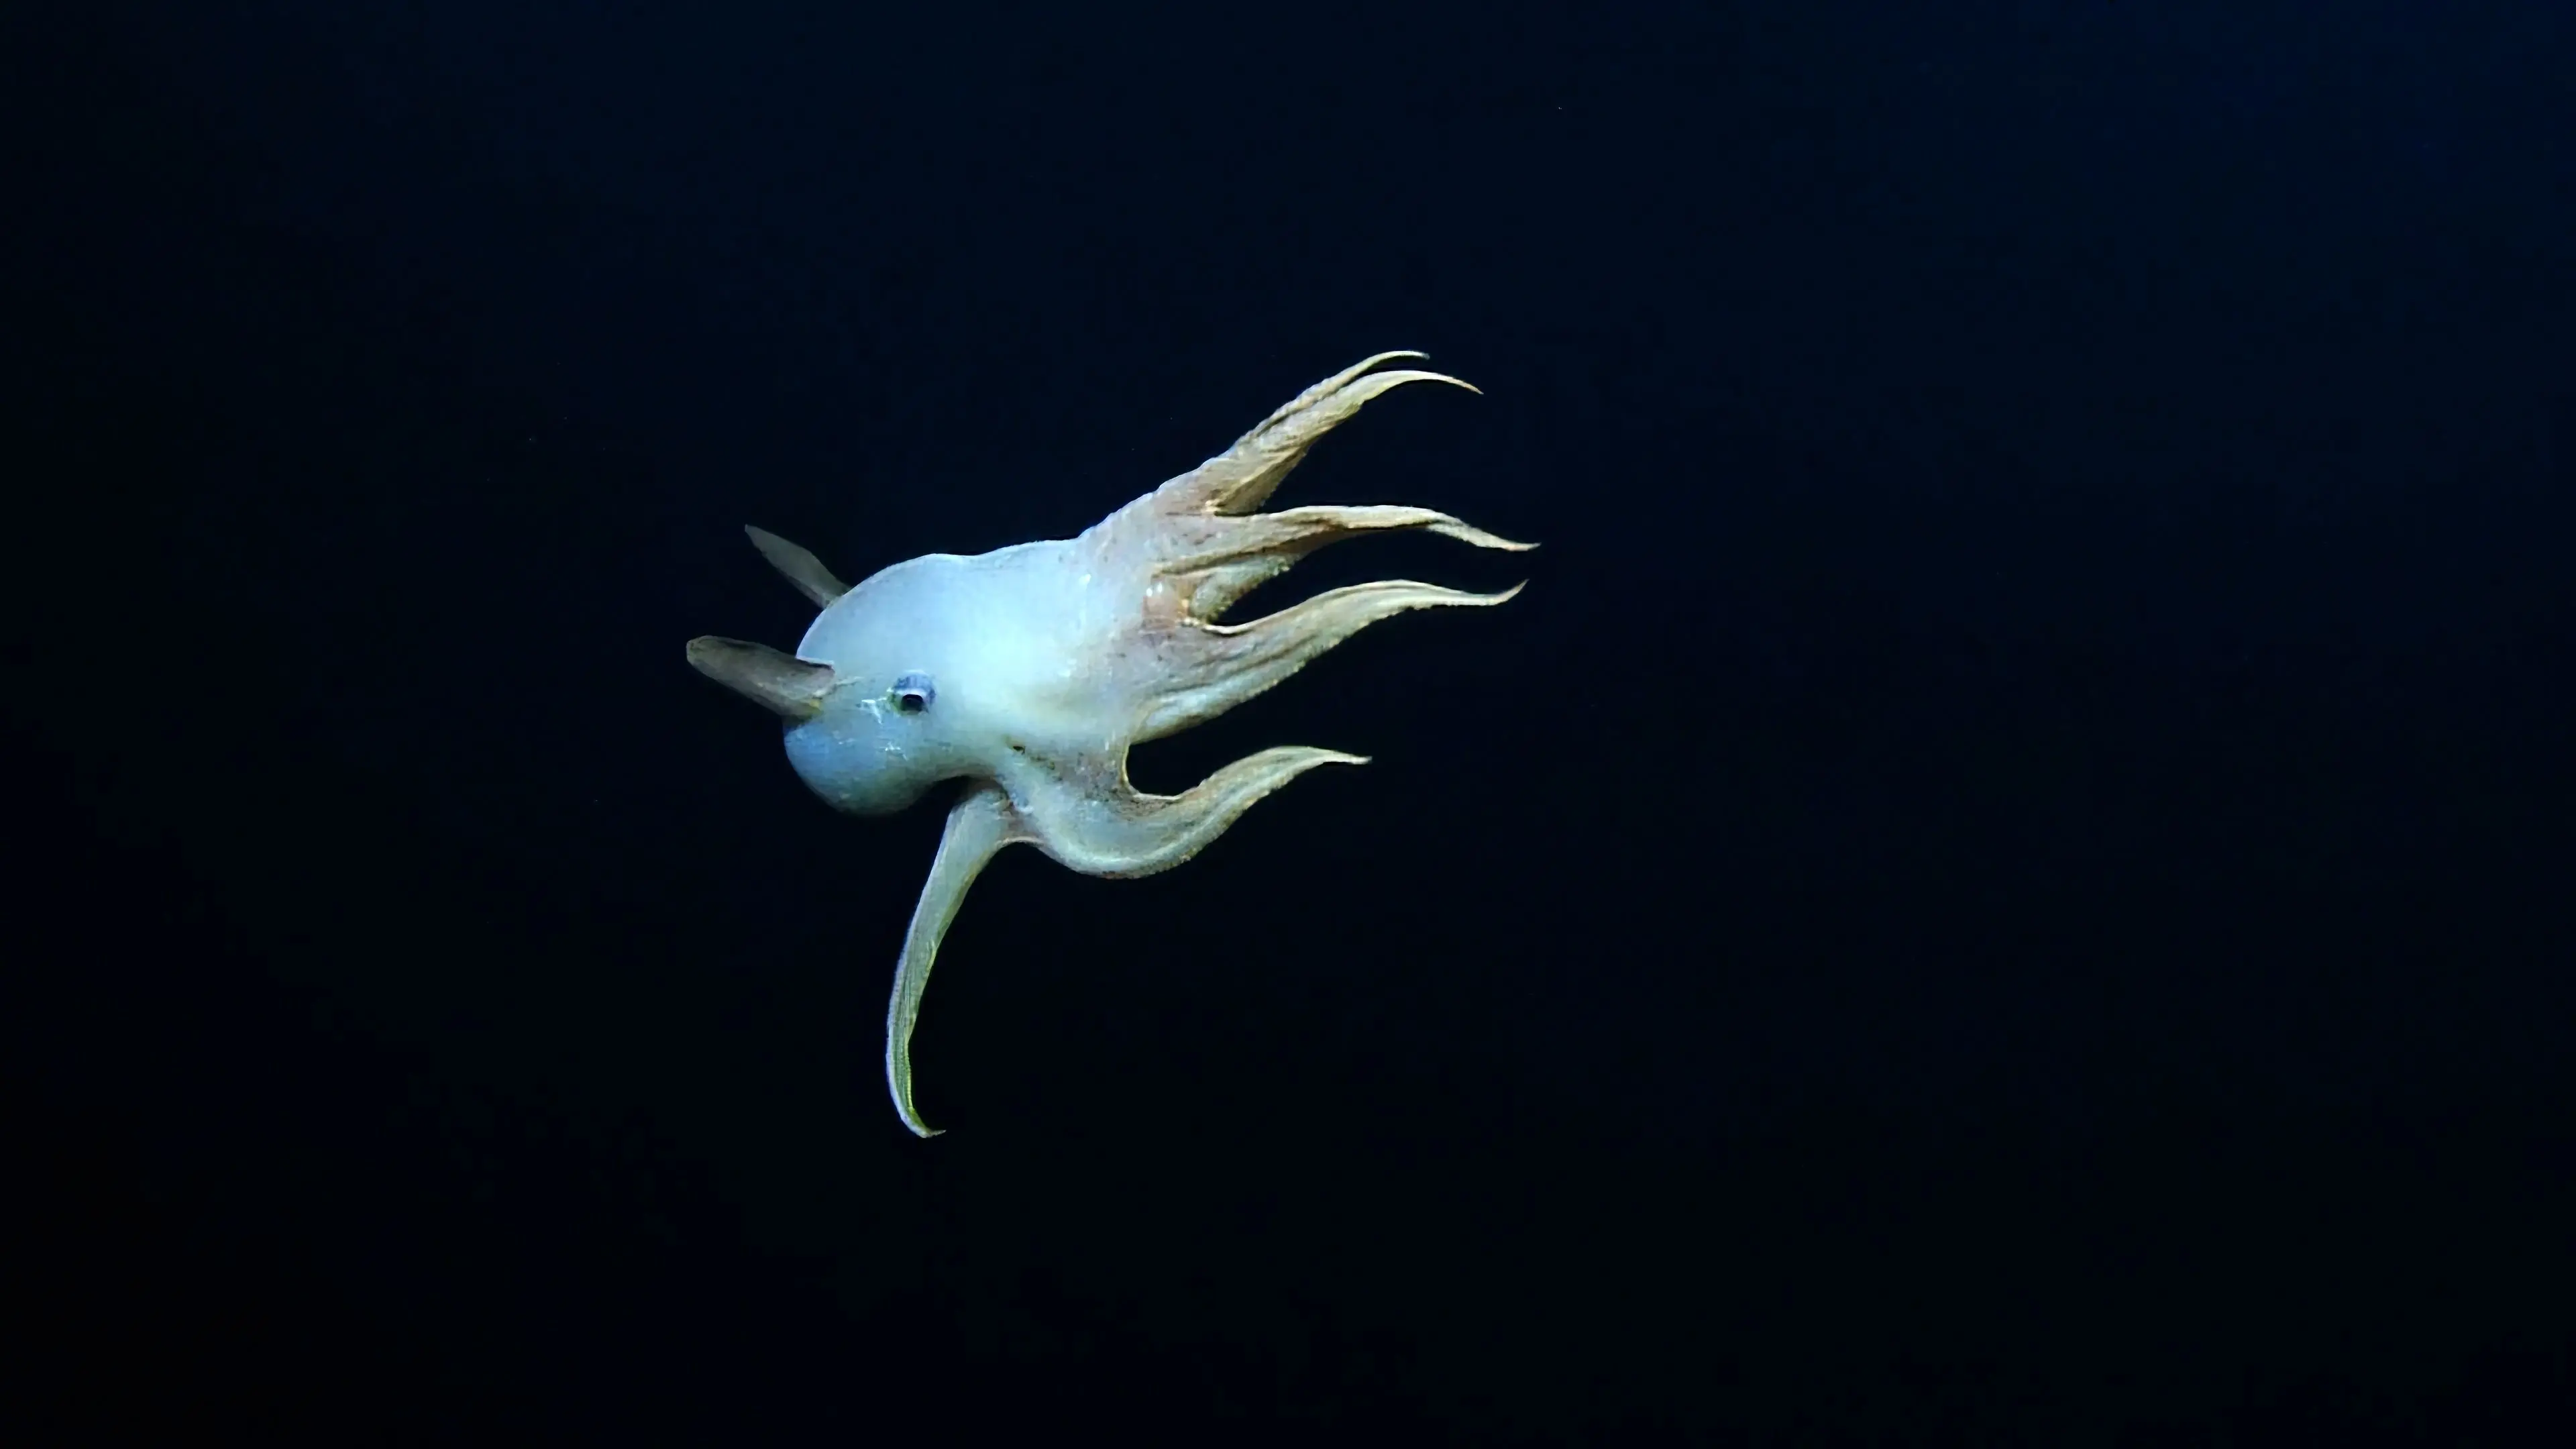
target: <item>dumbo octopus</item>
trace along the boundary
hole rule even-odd
[[[1305,390],[1220,454],[1119,509],[1075,538],[1018,544],[975,556],[933,554],[897,563],[847,588],[807,550],[753,527],[752,543],[822,611],[791,656],[759,644],[711,636],[690,641],[686,657],[699,671],[784,717],[787,757],[803,781],[829,805],[860,816],[894,813],[943,780],[964,779],[906,934],[887,1015],[886,1074],[896,1112],[915,1135],[936,1136],[915,1108],[909,1044],[935,954],[972,881],[1000,848],[1025,841],[1079,873],[1139,877],[1179,865],[1218,837],[1253,804],[1309,769],[1365,758],[1317,747],[1272,747],[1232,763],[1177,797],[1140,793],[1127,774],[1130,747],[1201,724],[1270,688],[1371,623],[1420,607],[1502,604],[1522,587],[1481,595],[1400,579],[1339,587],[1248,623],[1219,622],[1231,604],[1321,546],[1363,534],[1421,529],[1487,549],[1528,549],[1429,509],[1398,506],[1316,506],[1257,512],[1314,443],[1373,399],[1411,381],[1469,385],[1433,371],[1370,369],[1423,353],[1384,352]]]

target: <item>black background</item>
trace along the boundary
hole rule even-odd
[[[712,1442],[955,1442],[1022,1425],[1202,1441],[2526,1442],[2570,1425],[2576,668],[2576,12],[2555,4],[1953,4],[1101,10],[270,1],[10,9],[8,196],[14,936],[0,1008],[11,1119],[11,1414],[58,1440],[86,1433]],[[794,642],[810,613],[742,541],[755,521],[855,578],[904,557],[1067,535],[1220,447],[1302,385],[1385,347],[1420,347],[1485,392],[1403,391],[1326,443],[1280,500],[1423,503],[1545,547],[1520,559],[1411,539],[1335,549],[1274,588],[1282,599],[1373,576],[1532,587],[1504,610],[1391,622],[1221,722],[1139,753],[1139,781],[1166,790],[1274,742],[1355,749],[1375,763],[1303,779],[1178,872],[1106,883],[1013,851],[982,879],[949,940],[916,1044],[931,1144],[901,1131],[878,1074],[883,993],[940,814],[842,820],[802,791],[766,719],[683,665],[695,633]]]

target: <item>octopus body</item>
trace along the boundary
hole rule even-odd
[[[1306,771],[1363,757],[1316,747],[1273,747],[1232,763],[1177,797],[1140,793],[1127,777],[1130,747],[1203,723],[1279,683],[1362,628],[1408,609],[1502,604],[1520,589],[1480,595],[1401,579],[1340,587],[1248,623],[1223,622],[1232,603],[1322,545],[1365,534],[1422,529],[1486,549],[1527,549],[1432,510],[1398,506],[1317,506],[1258,512],[1314,443],[1375,397],[1412,381],[1468,385],[1433,371],[1371,369],[1422,354],[1389,351],[1308,388],[1220,454],[1130,503],[1073,539],[1025,543],[974,556],[936,554],[907,560],[845,587],[809,551],[755,528],[752,543],[822,611],[792,656],[762,645],[710,636],[690,641],[686,657],[699,671],[783,716],[791,766],[827,804],[861,816],[899,811],[940,781],[963,779],[900,954],[887,1020],[886,1073],[897,1115],[918,1136],[936,1136],[915,1108],[909,1043],[938,946],[975,876],[1002,847],[1025,842],[1083,874],[1132,878],[1177,866],[1214,840],[1253,804]]]

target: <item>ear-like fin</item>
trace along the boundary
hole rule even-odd
[[[807,720],[819,712],[823,695],[832,687],[835,675],[829,666],[803,661],[761,644],[713,636],[702,636],[689,642],[686,653],[691,665],[707,676],[791,721]]]
[[[746,532],[753,544],[802,594],[819,607],[827,607],[848,590],[810,551],[758,527],[746,526]]]

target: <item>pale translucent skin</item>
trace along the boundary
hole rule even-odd
[[[887,1017],[886,1073],[895,1106],[907,1128],[935,1136],[914,1107],[909,1042],[937,947],[974,877],[1001,847],[1026,841],[1075,871],[1117,878],[1150,874],[1187,861],[1257,801],[1308,769],[1363,757],[1312,747],[1274,747],[1233,763],[1179,797],[1141,794],[1127,778],[1130,746],[1199,724],[1268,689],[1370,623],[1414,608],[1504,603],[1520,588],[1483,596],[1402,580],[1337,588],[1247,624],[1218,623],[1229,604],[1322,545],[1366,533],[1420,528],[1488,549],[1526,549],[1435,511],[1397,506],[1309,507],[1264,514],[1256,511],[1314,442],[1373,398],[1412,380],[1468,385],[1429,371],[1368,369],[1420,353],[1389,351],[1309,388],[1218,456],[1125,506],[1074,539],[1020,544],[977,556],[930,555],[898,563],[845,590],[809,552],[755,529],[753,541],[822,611],[791,659],[765,647],[706,636],[688,646],[693,665],[787,718],[787,754],[801,778],[828,803],[857,815],[901,810],[940,780],[965,779],[907,934]]]

